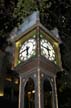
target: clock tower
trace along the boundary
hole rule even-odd
[[[19,28],[15,30],[16,31],[11,33],[12,41],[15,42],[15,46],[14,59],[13,68],[18,72],[20,81],[19,88],[19,108],[58,108],[57,90],[56,85],[56,76],[57,72],[61,71],[62,67],[61,63],[60,48],[59,50],[60,39],[54,35],[43,26],[40,22],[39,17],[39,13],[37,12],[35,12],[25,20],[23,24],[19,26]]]

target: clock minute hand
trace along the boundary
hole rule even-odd
[[[22,51],[19,53],[23,53],[25,50],[27,52],[26,55],[28,55],[28,50],[30,47],[26,46],[26,48]]]
[[[49,54],[50,49],[49,48],[42,45],[42,47],[43,47],[48,50],[48,57],[50,57],[50,52]]]
[[[49,48],[42,45],[41,46],[45,48],[49,51],[50,49]]]

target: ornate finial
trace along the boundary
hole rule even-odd
[[[37,21],[40,21],[40,17],[38,9],[36,12],[35,10]]]

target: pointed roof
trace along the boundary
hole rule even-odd
[[[13,41],[18,39],[28,31],[31,29],[32,29],[38,25],[40,27],[45,31],[47,32],[45,33],[47,33],[54,39],[60,43],[61,43],[61,40],[58,34],[58,32],[56,28],[55,29],[50,31],[43,26],[40,22],[39,13],[39,11],[36,11],[34,12],[29,16],[26,18],[25,19],[23,23],[17,28],[17,27],[14,28],[10,34],[10,39],[13,40]],[[56,34],[55,35],[55,33],[56,33]]]
[[[25,19],[21,25],[17,28],[17,27],[14,28],[10,34],[11,37],[14,37],[19,35],[24,32],[28,29],[30,28],[37,23],[37,21],[41,20],[39,18],[39,12],[38,11],[34,11],[36,12],[32,12],[34,13],[26,18]]]

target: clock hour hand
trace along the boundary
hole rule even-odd
[[[26,46],[26,54],[28,57],[29,52],[28,54],[28,51],[30,47],[28,46]]]

